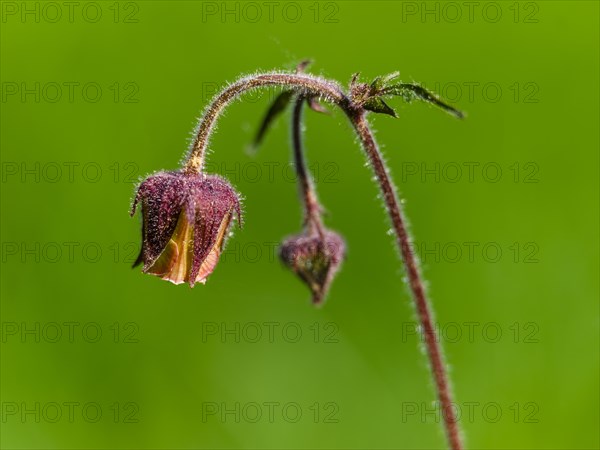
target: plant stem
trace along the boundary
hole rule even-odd
[[[320,214],[321,210],[315,190],[310,176],[307,169],[304,155],[302,139],[302,111],[305,100],[304,95],[298,95],[295,101],[292,116],[292,138],[294,161],[299,182],[300,189],[305,208],[305,224],[312,230],[317,231],[322,240],[324,238],[324,234],[322,222]]]
[[[406,269],[418,316],[422,329],[439,400],[441,404],[445,427],[448,440],[452,449],[457,450],[462,448],[460,434],[454,409],[452,407],[452,396],[441,347],[437,341],[433,323],[434,319],[432,309],[428,302],[417,259],[414,254],[411,245],[411,240],[396,193],[378,147],[366,120],[364,110],[348,115],[359,137],[375,173],[383,195],[387,210],[392,222],[397,240]]]
[[[447,439],[452,450],[462,450],[462,443],[456,415],[452,406],[452,396],[440,344],[436,341],[433,313],[428,301],[420,272],[418,261],[411,248],[411,238],[393,185],[372,133],[365,118],[365,110],[349,98],[335,82],[304,74],[290,74],[274,72],[242,78],[227,87],[215,97],[207,108],[196,130],[196,135],[188,155],[184,168],[186,172],[201,172],[210,135],[219,116],[226,106],[244,92],[263,86],[274,85],[284,86],[296,90],[300,96],[313,95],[324,99],[339,106],[351,121],[378,181],[385,202],[385,206],[392,222],[397,241],[408,277],[410,287],[425,341],[429,361],[442,411]],[[295,104],[294,130],[298,131],[298,139],[294,138],[295,153],[301,156],[300,123],[301,105]]]
[[[339,105],[349,103],[348,99],[336,83],[317,77],[305,74],[291,74],[274,72],[265,74],[247,77],[241,79],[235,82],[216,95],[205,111],[195,131],[195,138],[190,149],[184,168],[185,173],[202,172],[206,149],[216,121],[226,106],[233,100],[243,93],[264,86],[289,86],[301,92],[318,96]]]

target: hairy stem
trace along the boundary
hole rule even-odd
[[[454,409],[452,407],[452,400],[451,391],[441,348],[436,339],[433,312],[429,304],[420,272],[418,261],[413,252],[411,245],[411,238],[394,188],[382,157],[366,120],[364,111],[348,114],[375,173],[382,192],[387,210],[392,222],[394,230],[408,277],[422,331],[439,400],[441,405],[447,437],[452,449],[462,449],[460,433]]]
[[[312,75],[300,74],[291,74],[276,72],[242,78],[230,85],[213,99],[206,110],[195,132],[195,138],[191,146],[184,169],[187,173],[202,172],[206,150],[210,136],[218,118],[226,106],[233,100],[243,93],[264,86],[289,86],[302,93],[315,95],[337,104],[345,104],[349,101],[336,83]]]
[[[299,185],[305,208],[305,222],[309,228],[317,231],[323,240],[324,237],[323,228],[320,213],[320,208],[316,192],[306,166],[303,148],[302,137],[302,111],[305,100],[304,95],[299,95],[295,100],[292,116],[292,138],[294,161],[299,181]]]
[[[397,241],[408,277],[410,289],[412,293],[425,342],[430,365],[442,411],[447,439],[452,450],[462,450],[461,438],[456,416],[452,407],[452,395],[440,345],[436,340],[432,310],[429,304],[420,272],[418,261],[411,248],[411,238],[394,188],[384,162],[365,117],[366,112],[363,107],[353,102],[335,82],[304,74],[289,74],[274,72],[243,78],[232,84],[216,96],[206,110],[196,130],[196,136],[190,149],[184,169],[187,172],[201,172],[210,135],[218,118],[226,106],[244,92],[263,86],[275,85],[288,87],[298,92],[300,96],[316,96],[335,104],[342,109],[352,123],[379,183],[384,198],[386,209],[392,222]],[[294,119],[294,127],[300,136],[300,118],[301,106],[296,105],[295,112],[298,116],[298,120]],[[301,140],[294,139],[295,151],[299,150],[301,156]]]

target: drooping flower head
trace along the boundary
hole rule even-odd
[[[339,235],[329,230],[323,230],[322,234],[310,230],[301,234],[290,237],[283,242],[280,248],[280,257],[283,263],[297,274],[307,285],[311,291],[313,304],[318,305],[322,304],[328,291],[329,287],[345,256],[345,243]]]
[[[140,184],[130,212],[133,217],[139,202],[142,209],[142,248],[134,267],[143,262],[143,272],[152,274],[176,284],[188,282],[192,288],[195,283],[204,283],[215,267],[222,252],[231,223],[235,215],[241,226],[241,212],[239,196],[226,180],[216,175],[192,174],[181,171],[160,172],[149,177]]]

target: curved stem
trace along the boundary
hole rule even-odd
[[[186,173],[201,172],[204,164],[204,158],[210,135],[220,114],[228,104],[243,93],[264,86],[275,85],[291,87],[304,93],[318,96],[337,104],[345,104],[349,101],[336,83],[315,76],[304,74],[290,74],[273,72],[265,74],[242,78],[229,86],[215,97],[204,112],[201,120],[195,131],[195,138],[191,146],[184,169]]]
[[[411,248],[411,239],[401,207],[386,167],[372,133],[365,118],[365,110],[353,102],[344,94],[336,83],[320,78],[303,74],[287,74],[275,72],[243,78],[232,84],[216,96],[206,110],[196,130],[196,135],[183,170],[187,172],[201,172],[209,137],[220,114],[228,104],[244,92],[263,86],[274,85],[285,86],[300,92],[300,96],[309,95],[318,96],[340,107],[350,120],[359,138],[376,176],[384,197],[386,209],[391,219],[409,281],[409,286],[412,293],[421,327],[424,335],[428,357],[442,411],[447,439],[452,450],[462,450],[461,438],[456,416],[452,404],[452,395],[440,345],[436,340],[433,314],[427,298],[419,267],[418,261]]]
[[[420,272],[418,261],[412,250],[409,232],[396,193],[385,165],[371,131],[366,120],[364,111],[347,114],[355,129],[375,173],[383,195],[387,211],[390,216],[409,280],[411,290],[424,337],[428,356],[442,410],[447,437],[452,449],[457,450],[462,448],[460,433],[455,412],[452,406],[451,390],[441,348],[436,339],[433,312],[429,304]]]
[[[323,240],[324,234],[320,212],[320,208],[316,192],[306,166],[303,148],[302,137],[302,111],[305,100],[304,95],[299,95],[295,101],[292,116],[292,138],[294,161],[299,182],[301,193],[305,208],[305,222],[311,229],[315,229]]]

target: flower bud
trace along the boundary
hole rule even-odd
[[[204,283],[215,267],[221,254],[233,216],[237,216],[238,222],[241,226],[241,213],[239,196],[226,180],[216,175],[192,174],[177,171],[157,173],[144,180],[139,187],[131,209],[132,217],[139,202],[142,209],[142,248],[134,267],[143,262],[143,272],[152,274],[176,284],[188,282],[192,288],[195,283]]]
[[[283,263],[295,272],[307,285],[311,290],[313,304],[320,305],[324,300],[330,285],[345,256],[345,245],[343,240],[337,233],[327,230],[321,236],[318,232],[303,233],[286,239],[280,247],[280,257]]]

